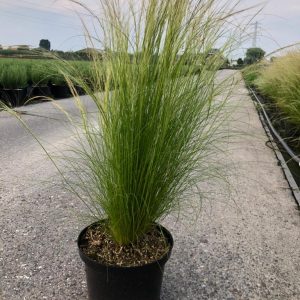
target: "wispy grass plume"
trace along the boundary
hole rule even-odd
[[[300,125],[300,60],[300,51],[293,51],[284,56],[276,58],[274,62],[268,65],[261,73],[261,74],[255,82],[259,90],[265,95],[271,98],[284,114],[283,116],[292,123],[296,125]]]
[[[127,244],[136,240],[156,222],[174,209],[178,209],[188,190],[196,183],[220,174],[213,171],[210,165],[210,157],[219,151],[217,143],[224,135],[219,128],[228,114],[223,112],[226,100],[214,100],[222,92],[224,85],[215,81],[216,74],[224,61],[224,57],[230,49],[233,38],[228,28],[229,18],[235,15],[236,4],[228,1],[221,6],[219,2],[214,0],[193,1],[187,0],[147,0],[136,2],[132,1],[102,0],[100,3],[104,18],[96,15],[81,3],[93,16],[96,20],[99,30],[94,36],[87,34],[87,40],[91,44],[102,42],[104,52],[93,51],[93,64],[89,84],[65,64],[61,69],[72,90],[81,114],[81,125],[78,131],[78,147],[74,149],[75,155],[68,158],[66,162],[73,172],[69,182],[73,189],[87,204],[94,215],[99,219],[107,218],[110,230],[114,239],[121,244]],[[75,92],[74,84],[82,85],[97,107],[94,117],[89,117],[84,104]],[[96,92],[104,89],[103,93]]]

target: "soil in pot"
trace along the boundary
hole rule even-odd
[[[170,258],[173,243],[172,235],[163,227],[156,225],[147,233],[135,243],[121,246],[114,242],[107,228],[104,223],[94,223],[83,230],[79,236],[78,243],[80,256],[85,263],[89,297],[90,300],[142,300],[159,300],[165,262]]]

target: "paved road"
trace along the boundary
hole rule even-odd
[[[242,82],[240,82],[231,98],[236,110],[229,125],[231,131],[236,129],[240,132],[222,146],[228,150],[219,158],[226,166],[230,187],[213,182],[203,185],[210,197],[202,203],[202,211],[196,220],[187,209],[185,218],[170,217],[163,222],[174,233],[175,243],[173,254],[165,269],[162,300],[233,299],[300,299],[300,216],[286,181],[271,149],[265,146],[267,139],[259,121],[254,107]],[[83,208],[82,204],[59,186],[55,169],[41,150],[39,146],[16,120],[2,112],[0,118],[0,231],[0,299],[7,300],[35,299],[74,300],[86,299],[85,275],[78,255],[75,241],[82,226],[88,222],[77,215],[78,210]],[[25,121],[52,151],[62,150],[71,139],[71,133],[61,113],[54,109],[51,103],[43,103],[23,108],[31,115],[24,116]],[[75,114],[76,110],[70,99],[59,101],[70,113]],[[222,71],[220,77],[229,76],[232,72]],[[189,199],[192,204],[198,201],[196,196]],[[93,111],[93,106],[88,104],[89,111]]]

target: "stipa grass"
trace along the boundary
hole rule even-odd
[[[8,65],[0,70],[0,85],[4,88],[12,89],[23,88],[27,86],[27,74],[25,66],[21,65]]]
[[[259,90],[266,96],[273,100],[276,105],[283,113],[283,117],[293,124],[300,126],[300,71],[300,51],[294,51],[282,57],[276,58],[274,62],[264,69],[259,77],[255,82]]]
[[[99,32],[95,36],[101,37],[102,46],[105,50],[105,54],[92,51],[93,60],[88,82],[69,61],[60,61],[59,65],[60,71],[73,92],[80,115],[80,124],[65,111],[66,115],[72,123],[78,138],[77,147],[73,148],[70,156],[64,158],[65,167],[71,172],[65,174],[59,169],[68,188],[84,201],[92,215],[98,220],[106,219],[109,232],[115,242],[119,245],[131,245],[147,233],[153,224],[171,212],[189,204],[187,196],[192,189],[197,189],[201,200],[201,192],[197,187],[197,183],[212,179],[221,178],[218,169],[212,163],[214,156],[220,152],[219,145],[220,140],[228,136],[228,132],[221,127],[227,119],[226,98],[214,99],[232,84],[228,81],[215,81],[217,72],[224,61],[227,51],[231,49],[233,37],[229,27],[231,23],[230,17],[235,17],[236,4],[229,1],[222,6],[215,0],[194,1],[186,0],[148,0],[136,2],[131,1],[103,0],[100,4],[104,16],[97,16],[81,3],[98,22]],[[75,85],[82,86],[95,104],[96,108],[91,117],[76,90]],[[99,39],[87,34],[87,40],[94,48]],[[218,43],[224,45],[217,51],[211,51]],[[97,92],[105,88],[103,93]]]
[[[257,81],[261,74],[261,73],[266,66],[267,66],[266,62],[260,62],[244,67],[242,70],[242,74],[246,84],[249,86],[255,86]]]
[[[91,79],[93,89],[83,82],[81,77],[74,74],[67,61],[60,69],[68,81],[76,99],[76,103],[81,113],[81,127],[78,131],[79,147],[73,150],[75,155],[65,159],[65,163],[71,170],[72,177],[66,178],[69,188],[86,203],[92,214],[98,219],[107,219],[109,230],[113,238],[118,244],[125,245],[132,243],[148,231],[152,224],[183,204],[188,191],[197,183],[212,177],[216,178],[220,175],[211,165],[211,157],[220,151],[216,144],[225,134],[219,129],[222,122],[228,116],[224,110],[225,101],[214,101],[215,97],[225,88],[221,83],[215,84],[215,76],[223,61],[224,54],[229,46],[228,42],[211,56],[211,50],[224,36],[228,16],[234,15],[234,8],[227,3],[222,9],[214,0],[198,1],[189,1],[175,0],[169,1],[151,0],[140,2],[137,10],[130,1],[121,4],[117,1],[101,1],[102,9],[107,19],[93,15],[98,20],[101,31],[98,36],[103,36],[103,46],[106,50],[103,61],[94,52]],[[74,82],[83,85],[97,107],[94,117],[90,119],[83,103],[72,86]],[[104,94],[94,93],[98,86],[103,85],[102,69],[105,73]],[[94,39],[89,34],[88,39],[93,45]],[[111,92],[112,85],[116,88]],[[198,70],[195,75],[195,65]]]

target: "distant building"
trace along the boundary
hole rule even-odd
[[[28,45],[14,45],[12,46],[3,46],[2,49],[13,50],[30,50],[30,46]]]
[[[30,50],[30,46],[28,45],[14,45],[12,46],[8,46],[7,49],[10,50]]]

